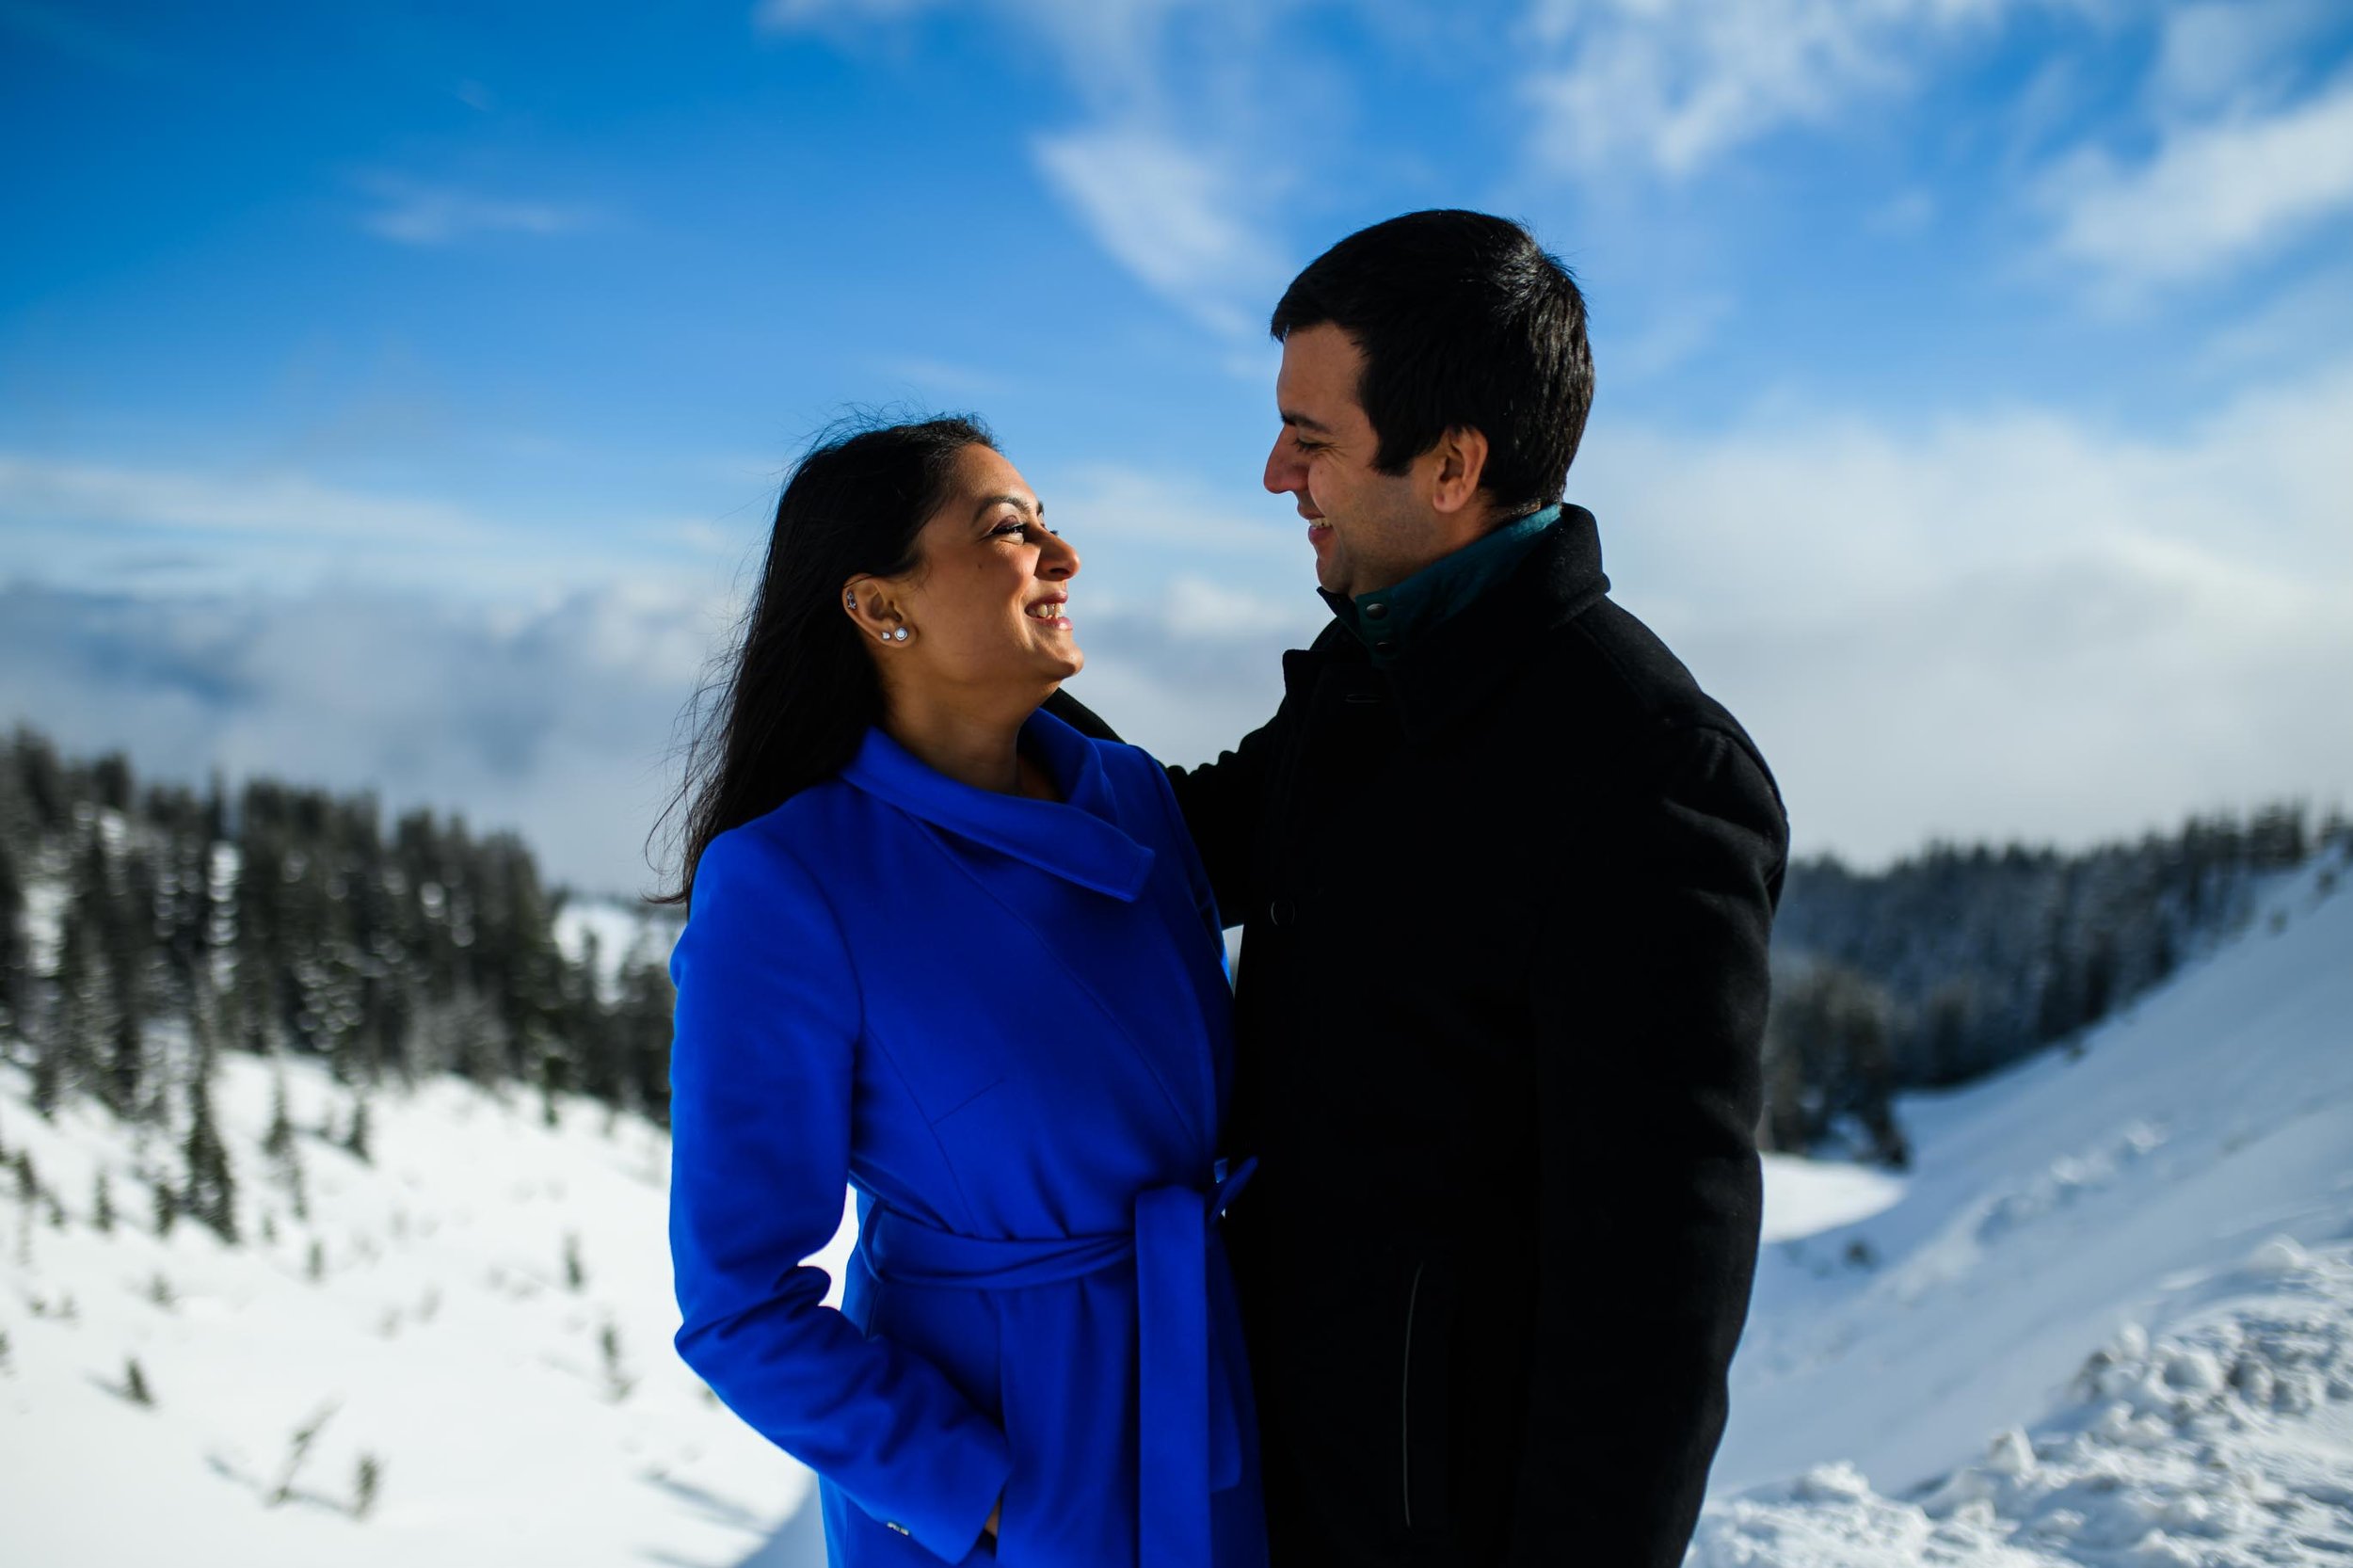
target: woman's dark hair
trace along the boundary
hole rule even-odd
[[[1404,215],[1355,232],[1332,247],[1299,274],[1272,312],[1271,332],[1279,341],[1296,329],[1330,323],[1345,331],[1365,356],[1358,397],[1379,439],[1375,471],[1397,475],[1451,428],[1475,426],[1490,442],[1481,488],[1505,508],[1531,510],[1559,501],[1593,401],[1594,382],[1584,300],[1569,270],[1513,220],[1465,210],[1432,210]]]
[[[947,497],[956,457],[968,446],[997,447],[993,436],[976,416],[964,415],[882,425],[865,422],[827,429],[797,463],[781,489],[759,585],[712,685],[698,690],[687,712],[692,733],[681,785],[654,829],[685,805],[684,850],[677,889],[647,900],[659,905],[688,903],[702,853],[716,835],[762,814],[845,766],[882,711],[879,678],[838,597],[850,577],[900,575],[916,565],[918,534]]]

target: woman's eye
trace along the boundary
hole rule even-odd
[[[1024,533],[1029,525],[1025,522],[1018,520],[1011,520],[993,530],[993,534],[1000,536],[1018,535]]]

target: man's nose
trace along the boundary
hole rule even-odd
[[[1263,487],[1272,493],[1287,493],[1299,488],[1299,475],[1302,466],[1296,460],[1286,456],[1284,440],[1279,435],[1270,451],[1262,478]]]

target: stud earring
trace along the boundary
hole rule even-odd
[[[904,643],[909,635],[908,629],[902,627],[895,630],[890,635],[895,641]]]

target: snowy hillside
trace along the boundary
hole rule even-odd
[[[2249,933],[2084,1038],[2080,1053],[2053,1050],[1967,1089],[1900,1101],[1918,1173],[1877,1213],[1768,1245],[1734,1381],[1733,1414],[1692,1560],[1707,1568],[1965,1563],[2212,1564],[2353,1561],[2353,872],[2335,856],[2275,883]]]
[[[372,1098],[365,1163],[314,1129],[347,1136],[353,1097],[311,1064],[222,1057],[214,1100],[239,1179],[240,1247],[184,1219],[161,1240],[139,1168],[177,1158],[158,1141],[143,1151],[111,1115],[82,1102],[46,1125],[28,1109],[20,1074],[0,1070],[0,1147],[27,1159],[40,1193],[20,1203],[15,1172],[0,1170],[0,1519],[7,1568],[318,1568],[739,1564],[774,1540],[766,1568],[823,1563],[808,1474],[712,1401],[668,1344],[677,1323],[665,1244],[666,1138],[655,1127],[582,1100],[558,1099],[559,1127],[546,1127],[536,1093],[502,1101],[454,1078]],[[299,1220],[263,1147],[277,1075],[283,1075],[310,1219]],[[110,1229],[94,1224],[102,1171],[114,1212]],[[360,1509],[362,1456],[377,1470],[373,1504]],[[295,1434],[324,1414],[297,1464]],[[149,1401],[133,1397],[131,1363]]]

